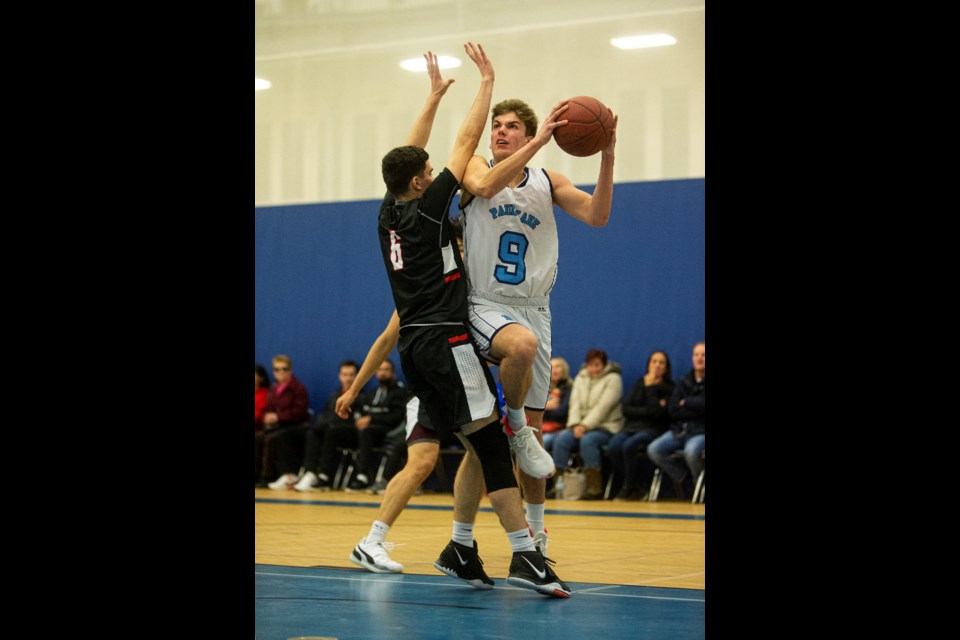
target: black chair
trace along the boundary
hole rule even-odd
[[[705,469],[698,474],[691,502],[694,504],[705,502]],[[656,501],[659,495],[663,474],[658,466],[654,472],[650,490],[648,496],[648,501]],[[671,457],[675,459],[684,459],[683,451],[675,451]],[[705,460],[705,451],[701,453],[701,460]]]

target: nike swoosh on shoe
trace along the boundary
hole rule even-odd
[[[546,579],[547,575],[546,570],[539,570],[525,557],[521,557],[533,570],[540,579]]]

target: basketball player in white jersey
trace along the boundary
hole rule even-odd
[[[470,293],[469,329],[483,356],[499,367],[499,376],[507,409],[507,433],[531,437],[542,443],[541,427],[550,384],[552,345],[549,295],[557,278],[558,242],[554,205],[573,217],[595,228],[607,225],[612,203],[617,116],[613,121],[614,130],[608,145],[601,152],[599,176],[593,195],[575,187],[567,177],[555,171],[526,166],[538,150],[550,142],[554,129],[565,124],[562,118],[567,103],[556,104],[538,132],[538,120],[532,109],[519,99],[501,101],[492,108],[492,128],[490,144],[492,161],[476,154],[469,162],[462,183],[461,202],[466,272]],[[540,549],[546,555],[547,539],[544,524],[546,478],[529,475],[521,468],[520,481],[528,523]],[[526,447],[530,439],[516,436],[510,439],[511,448]],[[464,482],[473,476],[458,474],[458,480]],[[476,489],[464,486],[464,495]]]

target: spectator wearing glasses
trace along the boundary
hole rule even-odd
[[[270,387],[266,406],[263,415],[264,432],[260,474],[257,481],[258,486],[264,486],[266,479],[272,477],[278,472],[283,476],[298,471],[303,452],[293,452],[289,455],[282,454],[290,447],[278,447],[279,440],[298,431],[301,438],[309,422],[308,412],[309,398],[306,388],[292,373],[292,361],[288,356],[280,354],[274,357],[272,361],[275,383]],[[303,429],[293,429],[301,425]],[[293,475],[294,482],[297,475]]]

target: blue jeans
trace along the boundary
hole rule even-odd
[[[623,478],[622,489],[639,489],[641,484],[647,485],[652,477],[653,469],[647,460],[639,456],[639,452],[657,437],[652,433],[645,431],[630,433],[621,431],[613,436],[608,445],[607,452],[615,473]]]
[[[568,462],[571,454],[579,449],[584,468],[600,468],[602,463],[601,456],[601,447],[609,442],[613,435],[609,432],[600,428],[589,430],[579,439],[575,437],[573,429],[568,427],[559,433],[553,442],[552,453],[556,469],[568,469]]]
[[[553,443],[561,431],[553,431],[555,432],[542,433],[543,441],[543,445],[544,449],[548,452],[552,452]]]
[[[683,439],[677,438],[673,432],[669,430],[652,442],[647,448],[647,454],[653,462],[675,481],[683,481],[689,470],[695,480],[704,467],[701,455],[705,447],[705,434],[690,436]],[[682,450],[684,455],[686,464],[682,461],[673,459],[671,455],[677,450]]]

